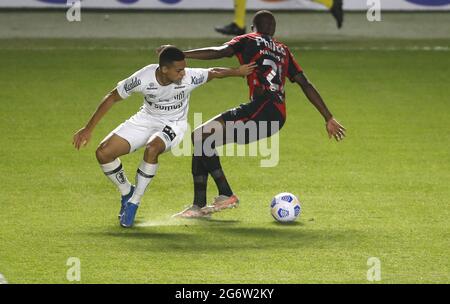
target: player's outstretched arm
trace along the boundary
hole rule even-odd
[[[230,57],[234,55],[234,51],[232,47],[228,45],[222,45],[224,46],[210,47],[196,49],[184,51],[186,58],[195,59],[207,60],[214,59],[218,59],[226,57]],[[158,54],[166,47],[171,45],[161,45],[156,51]]]
[[[345,137],[345,133],[346,129],[336,120],[333,117],[319,93],[312,84],[308,80],[303,72],[301,72],[294,77],[295,81],[302,89],[305,95],[308,99],[315,107],[321,114],[324,118],[326,122],[326,128],[329,138],[334,137],[337,141],[341,140]]]
[[[73,144],[78,151],[82,146],[86,146],[90,139],[93,131],[95,127],[102,118],[109,110],[113,104],[122,99],[116,89],[107,94],[102,101],[86,125],[78,131],[77,131],[73,137]]]
[[[214,47],[210,47],[197,49],[184,51],[184,53],[187,58],[196,59],[206,60],[213,59],[218,59],[226,57],[231,57],[234,55],[234,51],[232,47],[228,45],[224,45],[222,46]]]
[[[242,65],[237,68],[229,68],[219,67],[211,68],[209,71],[208,75],[208,79],[207,81],[217,78],[236,77],[241,76],[239,77],[244,77],[252,73],[255,68],[257,67],[256,63],[249,63],[251,64],[246,64]]]

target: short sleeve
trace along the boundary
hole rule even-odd
[[[246,35],[240,35],[242,36],[237,36],[232,39],[224,44],[225,45],[231,46],[233,49],[235,54],[238,53],[242,53],[247,37]]]
[[[144,85],[143,79],[145,72],[146,68],[143,68],[122,81],[119,81],[116,88],[120,96],[124,99],[128,98],[132,93],[137,92],[142,92]]]
[[[191,86],[194,88],[198,87],[206,83],[208,79],[209,69],[199,68],[189,68],[185,70],[187,71],[186,76],[187,76]]]
[[[288,67],[288,72],[287,74],[291,82],[292,82],[296,81],[294,79],[295,76],[303,71],[299,64],[298,64],[290,50],[286,50],[288,51],[289,58]]]

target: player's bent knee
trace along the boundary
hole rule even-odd
[[[145,152],[145,160],[148,162],[152,163],[156,163],[160,154],[164,153],[165,149],[165,145],[163,144],[148,144],[146,149]]]
[[[96,149],[96,157],[99,163],[103,164],[111,162],[116,158],[102,145]]]
[[[103,152],[101,146],[97,147],[97,148],[95,152],[97,160],[100,161],[103,157]]]

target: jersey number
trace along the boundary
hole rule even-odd
[[[280,74],[281,76],[281,66],[278,74],[278,68],[278,67],[273,60],[268,59],[264,59],[263,64],[263,65],[267,65],[271,67],[271,69],[269,73],[266,78],[267,80],[270,84],[270,90],[273,91],[280,91],[280,85],[273,83],[272,80],[278,75],[279,81],[281,84]]]

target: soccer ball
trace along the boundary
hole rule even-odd
[[[299,216],[301,212],[301,207],[300,202],[294,194],[288,193],[278,193],[272,200],[270,205],[271,209],[271,213],[274,219],[279,222],[292,222],[296,220]]]

